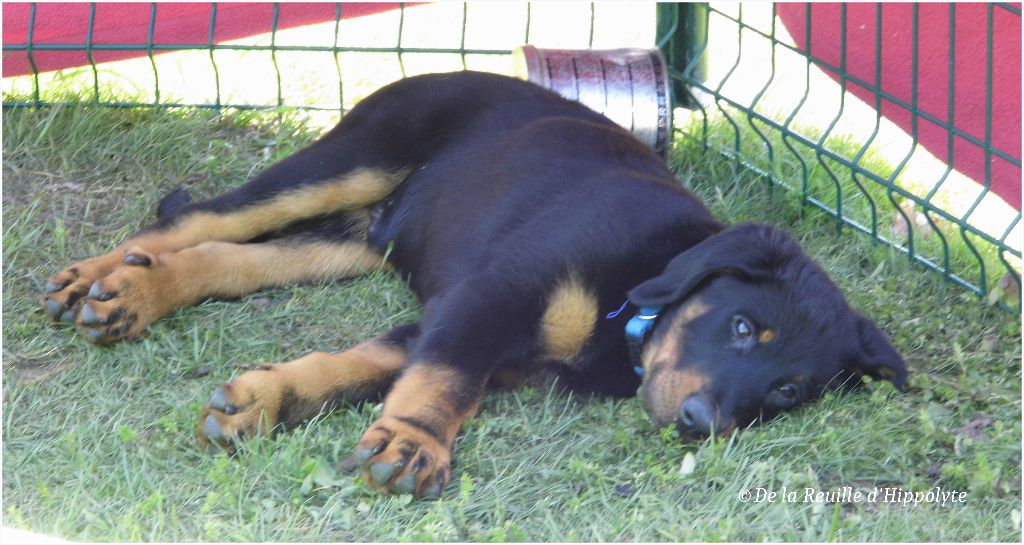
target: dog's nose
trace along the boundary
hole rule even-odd
[[[706,436],[710,435],[715,423],[714,410],[710,403],[702,396],[698,395],[691,395],[682,404],[679,411],[678,426],[683,433],[691,435]]]

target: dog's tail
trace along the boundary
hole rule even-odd
[[[164,220],[178,214],[186,208],[192,201],[191,197],[186,188],[179,186],[163,197],[159,202],[157,206],[156,215],[158,220]]]

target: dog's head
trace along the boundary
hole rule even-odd
[[[714,431],[723,434],[814,400],[828,390],[856,386],[863,375],[888,380],[902,391],[908,374],[904,362],[878,327],[849,307],[835,285],[786,233],[766,225],[738,224],[712,236],[672,259],[661,275],[641,283],[629,293],[630,302],[642,307],[659,307],[663,309],[642,351],[643,381],[640,392],[646,410],[658,426],[675,424],[684,435],[702,437]]]

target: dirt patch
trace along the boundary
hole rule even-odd
[[[18,354],[9,354],[5,354],[5,370],[14,373],[15,380],[33,384],[45,381],[72,368],[73,364],[65,358],[55,362],[46,358],[25,357]]]
[[[965,425],[956,430],[956,435],[964,436],[976,441],[985,441],[989,439],[988,435],[981,431],[993,425],[995,419],[989,415],[981,414],[977,414]]]

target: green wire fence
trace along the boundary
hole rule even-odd
[[[211,4],[203,39],[174,44],[157,38],[164,4],[149,3],[146,38],[128,43],[100,43],[93,34],[105,9],[90,3],[83,43],[42,42],[35,36],[41,5],[28,5],[28,33],[23,43],[3,43],[4,55],[26,56],[30,69],[15,92],[5,84],[4,109],[90,104],[109,107],[186,108],[342,112],[388,79],[360,83],[366,76],[359,67],[394,64],[396,78],[427,70],[421,60],[447,58],[445,68],[503,71],[514,46],[537,42],[540,26],[576,38],[553,46],[569,48],[599,48],[658,45],[668,59],[674,104],[688,109],[693,115],[677,115],[676,136],[705,150],[726,155],[760,174],[769,184],[794,192],[804,205],[832,217],[837,231],[850,228],[903,253],[911,260],[1001,307],[1020,309],[1020,212],[1012,208],[1001,229],[979,226],[978,217],[989,215],[995,160],[1017,168],[1019,185],[1020,149],[1001,149],[993,140],[993,22],[1020,16],[1019,6],[989,3],[979,24],[987,26],[985,135],[963,129],[961,119],[955,119],[957,51],[954,40],[966,24],[956,16],[969,8],[948,4],[948,116],[938,115],[918,104],[919,10],[928,8],[912,5],[911,99],[890,92],[883,81],[883,5],[874,6],[873,79],[851,69],[847,5],[839,6],[838,61],[815,50],[814,32],[826,8],[810,4],[802,7],[803,47],[785,33],[779,6],[756,4],[661,4],[630,8],[650,16],[628,21],[621,12],[605,15],[615,4],[575,4],[572,17],[544,14],[554,4],[525,2],[497,16],[486,3],[445,4],[452,25],[436,31],[446,39],[444,46],[409,42],[414,7],[396,4],[387,21],[398,27],[384,39],[352,44],[345,31],[365,22],[347,17],[348,3],[329,4],[327,38],[296,44],[294,35],[286,41],[280,21],[289,4],[274,4],[263,42],[228,43],[214,38],[227,5]],[[982,150],[986,167],[980,189],[958,208],[942,198],[960,175],[954,168],[954,141],[963,141]],[[274,95],[267,100],[239,100],[227,88],[236,83],[237,53],[269,56],[265,71]],[[163,52],[190,52],[188,74],[205,73],[211,90],[197,99],[182,100],[167,88],[172,75],[161,69]],[[112,52],[133,52],[145,65],[132,82],[148,96],[124,96],[108,89],[102,57]],[[948,137],[949,147],[936,155],[946,167],[930,178],[913,175],[925,124],[940,126]],[[887,125],[882,112],[895,107],[910,113],[909,144],[904,156],[886,160],[878,154]],[[327,91],[295,94],[289,68],[302,55],[319,59]],[[88,62],[71,75],[40,71],[37,60],[54,52],[79,52]],[[854,109],[851,91],[857,89],[872,111],[867,130],[853,138],[841,128]],[[820,95],[816,76],[829,73],[840,96],[832,111],[809,117],[810,106]],[[513,28],[509,40],[479,40],[477,26]],[[605,40],[606,31],[631,26],[649,26],[628,41]],[[73,97],[60,91],[62,78],[79,82]],[[779,101],[783,83],[797,86]],[[367,55],[368,62],[355,63],[353,55]],[[761,79],[750,77],[751,64]]]
[[[883,84],[883,9],[892,9],[879,4],[872,6],[874,25],[873,79],[852,74],[847,64],[853,53],[848,43],[848,5],[838,5],[839,62],[814,52],[812,34],[825,16],[823,6],[803,5],[802,33],[808,38],[803,49],[782,35],[778,5],[761,7],[771,13],[755,24],[743,16],[753,7],[742,4],[659,4],[660,45],[669,60],[675,102],[695,109],[694,121],[679,129],[681,136],[745,164],[772,184],[795,192],[803,203],[834,218],[836,231],[849,227],[907,255],[909,259],[941,274],[944,278],[1004,308],[1020,311],[1020,202],[1003,207],[1004,222],[995,230],[978,228],[979,204],[993,196],[993,163],[1003,162],[1003,185],[1020,184],[1021,149],[1000,149],[993,144],[993,53],[994,19],[1015,20],[1019,33],[1021,8],[1006,4],[986,4],[983,16],[969,22],[957,18],[958,5],[931,5],[948,26],[948,80],[944,83],[947,101],[946,118],[922,109],[918,103],[921,5],[913,4],[909,28],[897,29],[911,34],[910,99],[890,93]],[[970,133],[955,119],[957,48],[954,40],[967,23],[985,28],[985,106],[984,137]],[[954,141],[976,146],[984,156],[984,176],[975,196],[962,197],[958,212],[936,198],[954,176]],[[910,145],[894,167],[875,158],[884,110],[902,109],[910,118]],[[908,163],[922,148],[919,138],[924,123],[940,126],[946,137],[947,148],[936,154],[946,167],[932,178],[909,180]],[[837,104],[815,127],[794,123],[812,95],[814,72],[831,73],[842,91]],[[873,128],[857,140],[833,131],[849,106],[849,92],[855,86],[873,108]],[[785,55],[802,69],[795,79],[796,97],[786,97],[787,107],[773,110],[763,102],[782,85],[776,66]],[[739,75],[738,67],[754,54],[762,65],[762,80]],[[714,38],[720,50],[724,40],[736,51],[732,59],[715,56]],[[721,75],[712,82],[708,81],[708,64],[719,63]],[[1020,63],[1020,49],[1016,49],[1016,64]]]
[[[394,43],[375,45],[342,44],[341,25],[351,4],[335,3],[331,5],[333,11],[334,39],[332,44],[300,45],[279,43],[279,20],[283,11],[291,8],[289,4],[273,3],[271,21],[266,31],[269,35],[269,43],[216,43],[215,36],[218,25],[218,3],[211,3],[206,39],[201,42],[181,43],[160,43],[155,38],[160,12],[165,6],[158,3],[149,4],[148,31],[145,41],[137,43],[97,43],[93,36],[97,21],[97,3],[90,3],[84,43],[37,43],[33,41],[33,33],[41,7],[34,2],[29,5],[27,38],[24,43],[3,43],[4,54],[25,54],[31,67],[32,86],[28,96],[3,100],[4,108],[30,107],[35,108],[57,105],[80,104],[80,100],[62,100],[46,96],[47,84],[41,81],[35,58],[46,52],[83,52],[86,56],[91,83],[88,98],[93,104],[112,107],[137,107],[235,109],[256,109],[283,108],[300,110],[345,111],[351,104],[345,97],[342,56],[351,53],[392,55],[396,61],[401,78],[411,75],[405,63],[411,57],[430,55],[448,55],[459,60],[461,69],[473,69],[471,58],[476,57],[509,57],[515,46],[531,42],[536,34],[534,12],[544,10],[544,3],[536,5],[526,2],[515,8],[522,12],[521,29],[514,42],[504,47],[474,47],[467,44],[467,30],[471,24],[469,3],[460,4],[461,20],[456,41],[449,47],[426,47],[405,44],[407,14],[410,8],[404,3],[396,3],[394,9],[397,14],[397,30]],[[220,52],[263,52],[269,55],[270,66],[275,76],[276,100],[269,103],[231,102],[222,96],[221,70],[224,63],[217,58]],[[281,55],[291,53],[326,54],[333,56],[333,70],[337,80],[337,104],[308,104],[285,100]],[[180,102],[163,97],[157,59],[162,52],[207,52],[208,68],[212,71],[214,92],[209,101]],[[95,58],[98,52],[143,52],[150,64],[150,77],[153,82],[150,101],[111,99],[112,94],[101,86],[101,70]],[[581,6],[585,20],[573,22],[587,37],[583,43],[575,42],[574,47],[592,48],[595,43],[595,18],[598,8],[592,3]],[[482,13],[486,6],[477,4],[475,10]]]

